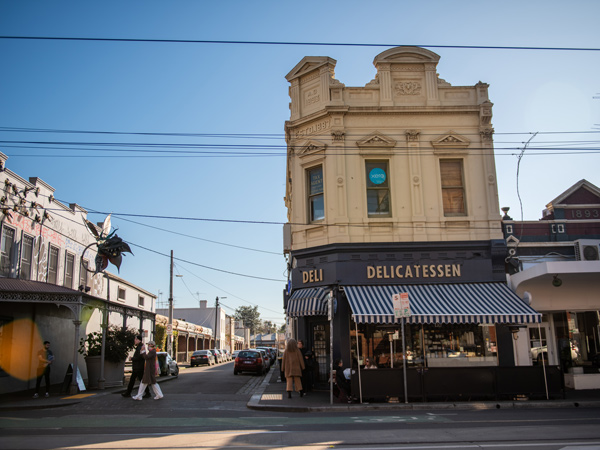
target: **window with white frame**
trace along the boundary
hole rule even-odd
[[[126,299],[126,291],[124,288],[120,288],[119,286],[118,291],[118,300],[123,301],[127,300]]]
[[[23,235],[21,246],[21,260],[20,267],[19,278],[23,280],[30,280],[31,276],[33,255],[34,238],[31,236]]]
[[[59,249],[56,247],[51,245],[49,249],[48,263],[47,282],[51,284],[57,284],[58,275]]]
[[[308,194],[309,220],[311,222],[319,221],[325,219],[323,180],[323,172],[322,165],[314,168],[307,170]]]
[[[64,285],[64,286],[69,288],[73,288],[74,267],[75,259],[75,255],[67,252],[66,254],[65,261]]]
[[[365,161],[366,172],[367,200],[367,207],[368,217],[388,217],[391,215],[390,204],[390,187],[388,165],[388,161]]]
[[[84,259],[81,259],[79,277],[79,286],[83,286],[84,289],[88,284],[88,271],[89,261]]]
[[[463,164],[462,160],[446,160],[442,159],[440,162],[440,167],[443,207],[445,216],[466,216],[466,207],[464,181]]]
[[[145,300],[143,296],[138,296],[138,307],[144,307],[144,304]]]
[[[2,232],[0,248],[0,276],[9,277],[11,273],[13,253],[14,244],[15,236],[15,231],[13,228],[6,226],[2,226]]]

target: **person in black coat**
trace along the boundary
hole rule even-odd
[[[141,350],[143,346],[142,341],[142,336],[138,334],[135,338],[135,349],[134,353],[132,357],[132,371],[128,386],[126,391],[120,395],[124,397],[130,397],[136,380],[137,379],[141,382],[144,373],[145,359],[141,354]],[[144,397],[149,397],[150,395],[149,388],[146,388],[146,393],[145,391]]]

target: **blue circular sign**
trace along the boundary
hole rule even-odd
[[[374,184],[378,185],[384,183],[386,179],[386,174],[384,170],[380,168],[375,168],[370,171],[369,176],[370,181]]]

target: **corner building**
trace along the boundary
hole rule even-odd
[[[472,86],[454,86],[437,76],[438,54],[419,47],[396,47],[375,56],[376,77],[363,87],[347,87],[334,77],[335,60],[328,57],[304,57],[288,75],[291,115],[285,126],[287,146],[286,203],[289,221],[284,228],[284,248],[289,257],[290,281],[284,299],[290,336],[303,340],[315,355],[318,366],[315,376],[317,386],[326,384],[332,359],[342,358],[346,367],[354,364],[361,374],[352,379],[353,387],[369,398],[404,398],[402,364],[406,358],[409,399],[511,394],[520,388],[509,386],[500,393],[498,386],[505,369],[515,369],[512,331],[522,324],[540,322],[540,316],[507,287],[505,271],[506,245],[501,228],[493,147],[492,104],[488,97],[488,85],[480,82]],[[395,316],[392,295],[408,294],[412,316],[404,319]],[[381,371],[362,371],[366,357],[375,361]],[[534,386],[543,390],[545,382],[535,367]],[[405,320],[405,348],[402,344],[401,322]]]

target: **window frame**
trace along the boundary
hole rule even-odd
[[[440,158],[438,166],[440,172],[441,204],[444,217],[464,217],[468,216],[466,188],[465,173],[465,162],[463,158]],[[460,163],[460,172],[461,186],[444,186],[444,180],[442,170],[442,163]],[[447,211],[446,197],[444,191],[459,190],[459,188],[462,192],[462,212],[451,212]],[[448,204],[448,209],[450,209],[451,204]]]
[[[307,215],[309,223],[319,223],[324,221],[326,217],[325,198],[324,191],[325,193],[324,182],[324,173],[323,164],[319,164],[305,169],[306,173],[306,179],[307,187],[306,191],[307,199]],[[320,169],[321,183],[321,191],[316,193],[312,193],[312,184],[311,180],[312,178],[311,174]],[[321,198],[323,210],[323,216],[317,218],[314,216],[312,207],[315,199],[320,198]]]
[[[69,252],[65,252],[64,276],[63,285],[64,287],[73,288],[74,275],[75,261],[75,255]],[[70,256],[72,259],[71,270],[70,277],[68,272],[69,262]],[[71,283],[68,282],[69,278]]]
[[[32,278],[33,259],[35,242],[35,237],[24,233],[22,236],[21,241],[19,275],[19,279],[24,280],[31,280]],[[29,255],[26,254],[25,247],[26,241],[31,243]],[[29,261],[24,261],[25,256],[29,256]]]
[[[117,300],[122,302],[126,302],[126,289],[119,286],[117,288]],[[123,295],[121,298],[121,293],[123,293]]]
[[[1,228],[0,245],[0,277],[10,278],[12,271],[13,273],[14,259],[14,251],[16,239],[17,231],[16,229],[7,225],[3,224]],[[8,232],[12,233],[10,247],[5,253],[5,245],[7,233]],[[3,267],[6,262],[6,267],[7,271],[5,272]]]
[[[59,276],[58,278],[59,270],[59,266],[60,248],[53,245],[49,245],[48,252],[48,263],[46,277],[46,282],[50,284],[58,284]],[[52,266],[53,258],[53,251],[56,251],[56,256],[54,260],[56,264],[53,271],[53,264]],[[51,274],[53,274],[54,280],[51,280]]]
[[[365,177],[366,212],[368,218],[387,218],[392,217],[392,207],[391,196],[392,190],[391,186],[390,165],[390,159],[364,159]],[[388,207],[386,212],[371,212],[369,209],[369,192],[378,192],[377,198],[379,198],[379,192],[383,192],[387,191],[387,201]],[[386,184],[384,186],[380,186],[370,181],[370,172],[379,165],[385,165],[385,170],[386,178],[382,184]],[[374,167],[368,168],[369,164]]]
[[[140,295],[138,295],[138,307],[139,307],[143,308],[144,306],[145,301],[145,297]]]
[[[82,258],[80,259],[79,270],[79,286],[83,286],[84,290],[88,285],[88,272],[87,268],[89,267],[89,260],[87,259]]]

